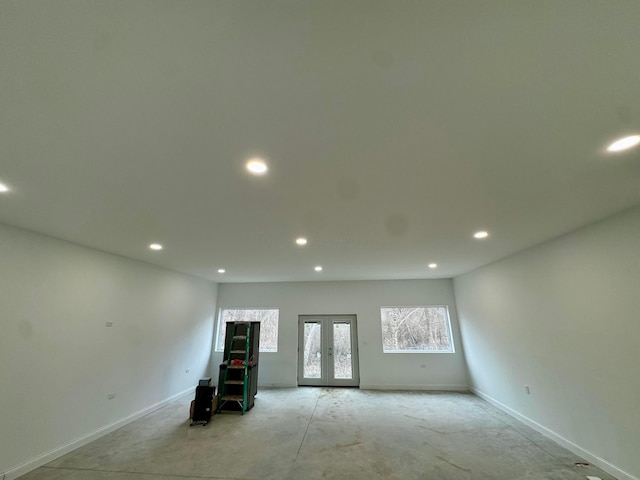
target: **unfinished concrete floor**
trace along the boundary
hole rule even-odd
[[[464,393],[390,392],[352,389],[299,388],[295,389],[261,389],[252,410],[243,416],[230,412],[215,416],[209,425],[190,427],[188,417],[190,397],[186,397],[106,436],[74,451],[24,476],[21,480],[147,480],[155,478],[166,480],[214,479],[242,480],[263,479],[293,480],[314,479],[344,479],[517,480],[547,479],[554,480],[585,480],[587,475],[609,480],[615,478],[594,467],[577,467],[580,458],[473,395]]]

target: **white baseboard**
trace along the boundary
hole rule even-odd
[[[542,434],[553,440],[567,449],[620,480],[640,480],[639,478],[621,469],[563,437],[552,430],[523,415],[488,395],[470,386],[469,390],[476,395],[508,414]]]
[[[260,384],[259,383],[258,388],[295,388],[299,385],[295,384],[285,383],[266,383],[264,384]]]
[[[387,390],[410,391],[469,391],[469,387],[466,385],[444,384],[432,384],[428,385],[420,384],[412,385],[414,384],[360,384],[360,389],[367,390]]]
[[[48,452],[33,458],[15,467],[11,468],[3,474],[1,472],[0,475],[4,480],[13,480],[70,452],[118,429],[163,407],[181,397],[194,392],[195,386],[194,386],[146,408],[116,422],[98,429],[86,435],[75,439],[67,444],[56,448]]]
[[[359,388],[363,390],[386,390],[409,391],[469,391],[468,385],[434,384],[436,385],[418,385],[396,384],[360,384]],[[298,384],[282,383],[267,383],[263,384],[259,384],[258,388],[297,388]]]

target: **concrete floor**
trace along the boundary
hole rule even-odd
[[[209,425],[190,427],[188,417],[190,397],[180,400],[23,476],[20,480],[183,480],[208,479],[231,480],[274,479],[282,480],[331,479],[401,480],[414,479],[445,480],[498,480],[584,480],[588,475],[610,480],[615,478],[594,467],[577,467],[580,458],[471,394],[458,393],[388,392],[351,389],[300,388],[296,389],[261,389],[252,410],[243,416],[230,412],[215,416]]]

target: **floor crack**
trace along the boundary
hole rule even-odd
[[[458,469],[466,472],[471,473],[471,470],[460,466],[448,460],[444,457],[439,455],[436,455],[435,458],[437,458],[442,461]]]
[[[295,459],[297,459],[301,450],[303,444],[310,426],[312,420],[315,414],[321,395],[318,395],[313,411],[309,419],[309,421],[297,452]]]

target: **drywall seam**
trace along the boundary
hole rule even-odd
[[[410,391],[414,390],[423,391],[469,391],[469,387],[466,385],[444,384],[431,384],[427,385],[421,384],[362,384],[358,387],[361,389],[376,390],[405,390]]]
[[[530,427],[583,458],[620,480],[640,480],[639,478],[617,467],[606,460],[584,449],[578,445],[566,439],[552,430],[527,417],[490,396],[472,387],[468,389],[476,395],[481,398]]]
[[[31,459],[15,467],[11,468],[3,474],[3,480],[13,480],[74,450],[89,443],[122,427],[151,413],[188,394],[193,393],[195,389],[195,385],[164,400],[150,406],[118,421],[109,425],[100,428],[88,434],[78,438],[65,445],[56,448],[48,452]]]

